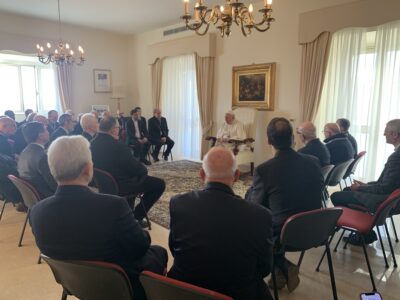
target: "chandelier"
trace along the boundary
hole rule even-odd
[[[260,32],[266,32],[270,27],[270,23],[274,21],[275,19],[271,17],[272,11],[272,0],[264,0],[264,5],[259,11],[262,17],[261,21],[256,22],[253,13],[253,6],[251,3],[248,7],[237,0],[226,0],[226,4],[219,6],[215,6],[211,9],[204,5],[202,0],[200,0],[195,4],[193,21],[191,22],[192,17],[189,13],[189,0],[184,0],[184,14],[181,18],[185,21],[186,27],[190,30],[194,30],[197,34],[202,36],[207,33],[211,23],[213,23],[220,32],[221,37],[230,36],[232,24],[234,23],[240,27],[243,35],[246,36],[250,35],[253,29],[254,29]]]
[[[36,45],[37,51],[37,56],[40,62],[44,64],[48,64],[51,62],[57,65],[74,64],[75,62],[78,66],[83,65],[85,60],[84,55],[84,51],[82,47],[78,46],[79,57],[76,57],[74,51],[70,47],[69,43],[64,43],[61,37],[61,21],[60,4],[60,0],[58,0],[58,18],[59,36],[59,40],[58,45],[54,47],[54,51],[50,42],[46,43],[46,50],[39,44]]]

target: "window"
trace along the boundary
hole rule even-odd
[[[52,65],[44,65],[38,62],[36,57],[7,54],[0,54],[0,115],[6,110],[12,110],[16,113],[22,113],[29,108],[39,112],[45,112],[52,109],[60,110],[60,103],[57,91],[56,73]]]
[[[367,155],[360,165],[356,175],[364,180],[376,180],[381,172],[388,157],[393,151],[393,146],[386,144],[383,134],[387,122],[392,119],[399,118],[400,111],[400,20],[379,26],[373,29],[363,28],[350,28],[339,31],[333,35],[325,80],[316,124],[321,130],[326,122],[334,122],[339,118],[348,118],[351,122],[350,133],[357,139],[359,151],[366,150]]]
[[[195,55],[185,55],[183,56],[173,57],[164,59],[163,64],[163,68],[161,94],[162,111],[167,120],[171,138],[175,141],[174,152],[174,156],[181,159],[185,158],[195,160],[200,160],[200,145],[201,131],[198,100],[197,95],[196,73],[195,64]]]

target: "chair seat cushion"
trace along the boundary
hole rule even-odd
[[[355,230],[361,233],[366,233],[370,232],[374,224],[374,216],[368,213],[357,210],[352,209],[345,207],[339,207],[343,209],[343,212],[337,223],[337,226]]]

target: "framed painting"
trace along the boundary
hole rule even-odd
[[[275,75],[276,63],[267,63],[265,64],[256,64],[244,66],[233,67],[232,78],[232,107],[249,107],[261,110],[274,110]]]
[[[93,71],[94,77],[94,92],[98,92],[100,93],[102,92],[107,93],[112,92],[111,85],[111,70],[94,69]]]
[[[102,117],[105,111],[110,111],[110,110],[108,105],[92,105],[92,110],[96,111],[100,117]]]

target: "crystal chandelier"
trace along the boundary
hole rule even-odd
[[[37,51],[37,56],[40,62],[44,64],[50,64],[48,63],[53,62],[59,65],[72,64],[76,63],[78,66],[83,65],[85,60],[84,55],[84,51],[82,47],[78,46],[79,57],[75,57],[74,51],[71,49],[69,44],[62,41],[61,34],[61,21],[60,4],[60,0],[58,0],[58,17],[59,37],[59,41],[58,45],[54,47],[53,51],[52,46],[49,42],[46,45],[46,50],[39,44],[36,45]]]
[[[240,26],[243,35],[248,36],[252,31],[254,29],[260,32],[266,32],[270,27],[270,23],[274,21],[275,19],[271,17],[272,11],[272,0],[264,0],[264,5],[259,11],[261,14],[262,18],[260,22],[256,22],[253,15],[253,6],[251,3],[248,7],[237,0],[226,0],[226,4],[219,6],[215,6],[211,9],[204,5],[202,0],[196,0],[199,1],[195,4],[193,21],[191,22],[192,17],[189,13],[189,0],[184,0],[184,15],[181,17],[185,22],[187,28],[194,31],[199,35],[204,35],[207,33],[211,23],[212,23],[220,30],[221,37],[228,36],[231,34],[231,27],[233,23]]]

